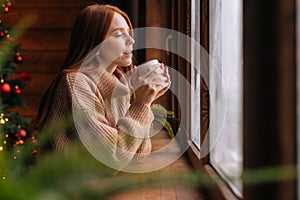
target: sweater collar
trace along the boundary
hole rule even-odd
[[[100,70],[102,71],[96,70],[85,70],[82,72],[90,77],[96,84],[101,94],[104,98],[114,98],[130,94],[130,90],[128,84],[124,78],[118,79],[115,75],[110,73],[105,70]],[[95,74],[95,71],[99,72]]]

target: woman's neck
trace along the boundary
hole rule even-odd
[[[112,73],[116,70],[117,66],[118,65],[112,64],[110,65],[106,68],[106,71],[110,74],[114,74]]]

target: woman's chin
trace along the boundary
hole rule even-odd
[[[120,63],[119,66],[127,66],[131,65],[132,61],[131,59],[129,60],[124,60],[121,65]]]
[[[114,62],[115,65],[120,66],[128,66],[132,64],[132,57],[120,56],[122,57],[120,57],[116,60]]]

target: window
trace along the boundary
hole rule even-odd
[[[239,177],[243,169],[242,150],[242,134],[243,130],[242,109],[243,94],[242,67],[242,18],[242,0],[225,1],[219,0],[209,1],[209,19],[208,23],[209,29],[204,31],[209,31],[208,46],[208,54],[202,46],[200,51],[191,43],[191,85],[194,90],[195,95],[191,97],[191,140],[200,150],[201,158],[208,154],[208,161],[214,168],[226,181],[232,190],[237,196],[242,197],[242,183],[238,180],[232,181],[231,177]],[[200,74],[208,87],[209,93],[209,125],[208,134],[202,135],[203,141],[200,141],[200,91]],[[191,38],[200,44],[200,34],[202,25],[200,25],[200,21],[201,1],[195,0],[191,0]],[[200,63],[204,65],[209,62],[208,66],[202,66],[199,68]]]
[[[275,180],[277,176],[274,174],[273,181],[266,183],[249,184],[246,180],[243,185],[238,179],[232,181],[229,177],[238,177],[242,171],[249,172],[267,169],[271,167],[279,167],[294,166],[298,157],[298,164],[300,163],[299,146],[297,155],[296,147],[300,145],[299,123],[300,109],[299,95],[300,91],[299,49],[300,43],[295,33],[296,21],[298,26],[298,37],[300,28],[299,21],[299,13],[295,7],[299,7],[299,1],[291,0],[287,1],[283,0],[270,4],[257,0],[235,0],[231,1],[217,0],[200,0],[200,19],[196,17],[195,9],[197,5],[196,0],[191,2],[191,17],[200,20],[200,27],[194,22],[190,23],[192,36],[196,39],[200,29],[200,42],[205,48],[209,54],[208,74],[203,70],[205,63],[201,54],[193,53],[200,57],[200,82],[199,84],[197,72],[190,71],[192,87],[199,93],[198,89],[200,84],[200,108],[201,130],[200,153],[203,158],[203,151],[207,150],[208,156],[201,160],[200,164],[209,173],[213,175],[217,172],[237,197],[243,197],[247,199],[296,199],[296,180]],[[204,129],[202,113],[202,76],[206,82],[209,94],[207,98],[209,102],[209,125],[208,136],[202,133]],[[196,135],[199,125],[196,125],[191,138],[196,145],[199,140]],[[218,187],[211,190],[218,193],[224,197],[223,188]],[[196,106],[198,102],[191,100],[191,107]],[[298,180],[298,199],[300,195],[300,184]],[[298,130],[298,141],[296,144],[296,126]],[[208,150],[204,145],[208,137]],[[192,126],[196,123],[196,119],[192,119]],[[296,43],[297,42],[298,51],[296,55]],[[191,63],[192,65],[198,62],[197,60]],[[296,66],[296,58],[298,62],[297,70]],[[265,174],[261,173],[258,179]]]

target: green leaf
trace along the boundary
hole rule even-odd
[[[167,115],[167,117],[171,118],[175,117],[175,113],[172,111],[166,109],[162,106],[158,104],[152,104],[151,107],[151,109],[154,115],[160,116],[164,116]]]
[[[174,139],[175,135],[174,137],[174,134],[171,124],[166,120],[165,119],[164,126],[167,130],[171,139]]]
[[[161,124],[167,131],[171,139],[173,139],[175,137],[174,134],[171,124],[166,120],[165,119],[161,119],[155,118],[155,120]]]

